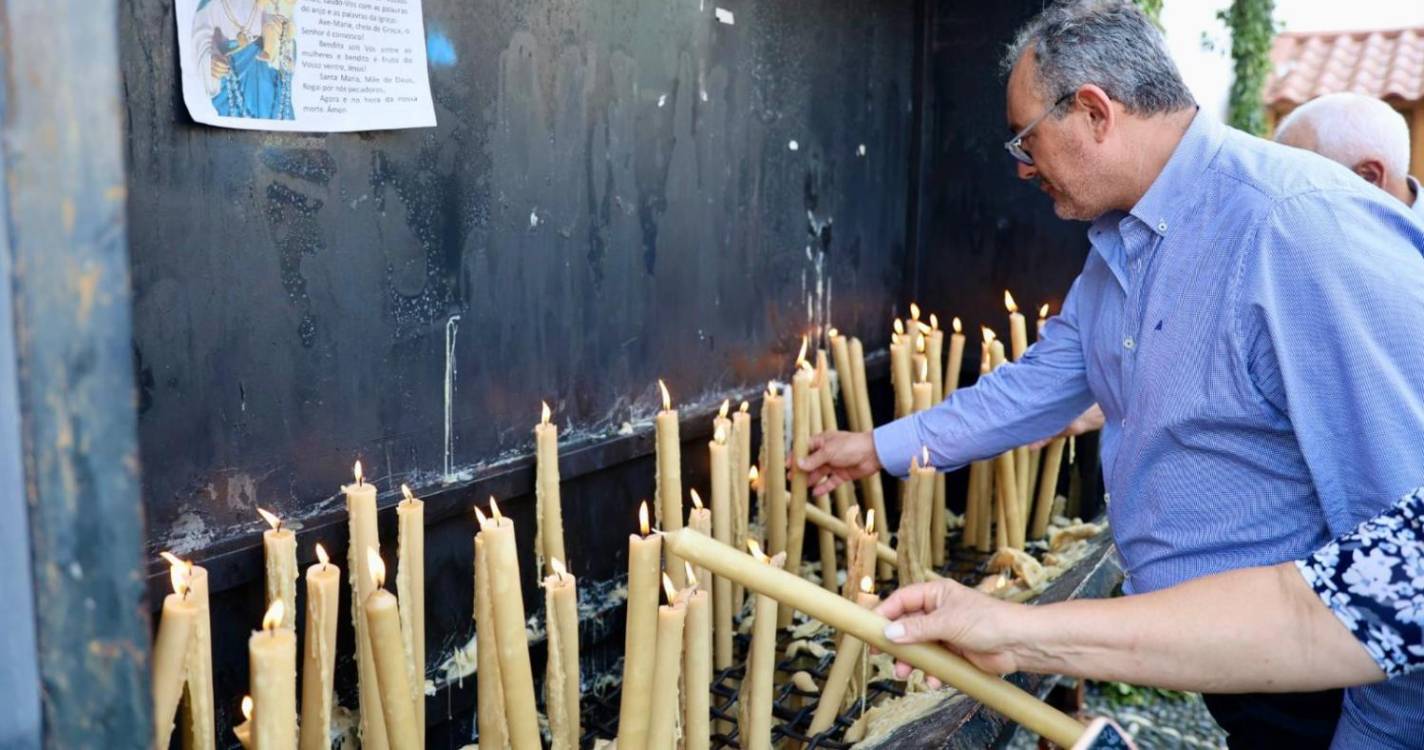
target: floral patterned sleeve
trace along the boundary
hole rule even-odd
[[[1296,563],[1303,576],[1322,601],[1354,635],[1385,674],[1394,677],[1424,668],[1424,487],[1404,496],[1396,505]]]

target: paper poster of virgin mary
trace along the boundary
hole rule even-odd
[[[196,0],[188,48],[195,57],[191,62],[217,115],[223,117],[274,120],[294,120],[292,83],[297,51],[293,20],[298,0]]]

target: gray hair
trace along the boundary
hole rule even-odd
[[[1134,3],[1123,0],[1064,0],[1054,3],[1022,28],[1001,62],[1006,75],[1029,48],[1035,53],[1039,89],[1047,101],[1057,101],[1087,84],[1098,85],[1113,100],[1121,103],[1129,113],[1141,116],[1177,112],[1197,105],[1166,48],[1161,33]]]
[[[1296,108],[1279,124],[1275,138],[1283,142],[1295,128],[1307,125],[1316,136],[1316,153],[1352,169],[1362,162],[1373,158],[1381,161],[1391,175],[1403,178],[1410,168],[1410,138],[1408,126],[1403,116],[1386,103],[1376,98],[1356,93],[1344,92],[1321,96]]]

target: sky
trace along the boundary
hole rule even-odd
[[[1161,16],[1169,48],[1185,79],[1205,111],[1218,117],[1224,117],[1227,96],[1231,83],[1230,36],[1215,16],[1217,11],[1230,5],[1229,0],[1165,0]],[[1403,0],[1276,0],[1275,18],[1284,31],[1361,30],[1424,26],[1424,2]]]

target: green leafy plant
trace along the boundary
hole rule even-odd
[[[1160,28],[1161,26],[1160,17],[1164,0],[1134,0],[1136,4],[1150,20]]]
[[[1228,119],[1231,125],[1249,133],[1264,136],[1268,130],[1263,97],[1265,85],[1271,69],[1270,53],[1276,30],[1273,18],[1274,0],[1233,0],[1230,8],[1218,12],[1218,17],[1232,32],[1232,55],[1235,77],[1230,93]]]
[[[1102,693],[1112,704],[1130,706],[1140,706],[1156,700],[1163,700],[1175,702],[1186,700],[1190,695],[1184,692],[1157,688],[1136,686],[1119,682],[1095,682]]]

